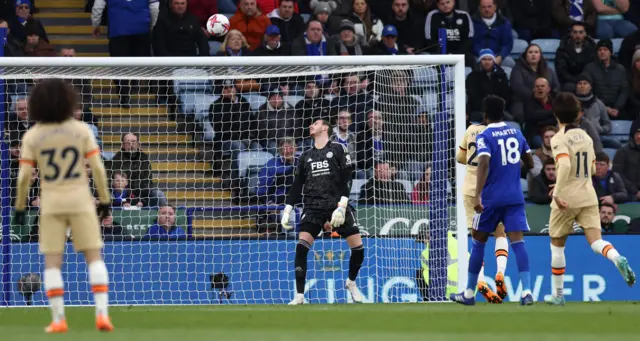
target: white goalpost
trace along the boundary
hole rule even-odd
[[[79,104],[75,118],[89,124],[97,137],[109,176],[114,205],[111,216],[102,223],[105,260],[111,277],[110,305],[257,304],[285,304],[295,295],[294,258],[297,233],[284,231],[278,223],[301,151],[312,147],[307,125],[320,118],[333,125],[333,142],[344,144],[355,163],[350,200],[365,246],[365,260],[357,281],[366,303],[447,302],[447,293],[466,286],[468,262],[467,230],[462,193],[465,166],[455,163],[455,151],[466,129],[464,56],[452,55],[423,55],[413,56],[248,57],[92,58],[0,58],[0,106],[4,136],[0,149],[2,215],[0,259],[0,306],[46,305],[47,299],[39,285],[44,259],[38,252],[38,219],[40,172],[33,173],[27,226],[15,226],[12,221],[21,135],[30,127],[27,102],[30,91],[41,79],[60,78],[68,80],[78,92]],[[309,303],[351,303],[344,285],[348,273],[349,247],[327,225],[310,252],[305,296]],[[85,262],[68,243],[63,270],[66,303],[70,305],[90,305],[92,301]],[[296,232],[304,208],[295,207]],[[423,266],[428,264],[428,284]]]

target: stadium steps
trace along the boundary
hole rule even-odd
[[[83,10],[85,5],[85,0],[38,0],[36,4],[38,8],[42,11],[46,9],[67,9],[71,8]]]
[[[157,161],[171,161],[175,162],[182,161],[196,161],[200,159],[200,150],[188,147],[179,147],[165,146],[163,147],[145,148],[144,151],[152,162]],[[103,143],[103,151],[114,154],[120,151],[120,144],[114,144],[104,145]]]
[[[141,135],[140,143],[141,142],[145,148],[145,145],[155,145],[178,144],[182,144],[190,142],[190,137],[184,133],[179,135]],[[121,144],[121,135],[103,135],[102,138],[103,143],[112,144]]]
[[[76,26],[56,25],[46,27],[47,34],[71,35],[75,34],[76,35],[92,35],[93,31],[92,26]],[[101,29],[101,34],[107,34],[107,28],[103,26]]]
[[[135,121],[131,122],[127,121],[118,122],[110,121],[100,123],[103,133],[113,134],[115,133],[120,134],[134,131],[143,134],[176,134],[177,123],[170,121],[153,121],[145,122]]]

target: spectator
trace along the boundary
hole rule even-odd
[[[584,130],[591,139],[592,139],[594,151],[598,153],[603,151],[603,146],[599,135],[595,127],[590,121],[585,118],[585,114],[581,104],[580,105],[580,109],[579,114],[577,120],[578,127]]]
[[[8,19],[9,28],[15,38],[20,41],[26,41],[27,35],[26,29],[28,25],[32,27],[32,32],[34,32],[46,42],[49,43],[48,36],[42,23],[31,15],[32,2],[29,0],[15,0],[15,15],[13,16],[2,18],[4,19]]]
[[[382,36],[382,40],[375,45],[371,51],[372,54],[379,55],[389,55],[408,54],[403,45],[398,46],[397,42],[398,30],[392,25],[386,25],[383,30]],[[400,0],[405,1],[407,0]]]
[[[573,0],[552,0],[552,8],[551,13],[556,25],[559,29],[561,35],[563,35],[572,29],[574,24],[578,23],[581,24],[589,36],[594,36],[596,24],[596,10],[591,0],[583,0],[579,1]]]
[[[334,98],[331,102],[331,106],[335,111],[339,108],[348,108],[352,114],[352,118],[356,127],[354,131],[360,131],[365,122],[365,116],[373,107],[373,98],[367,94],[364,90],[366,87],[366,80],[361,80],[357,74],[348,74],[342,78],[341,85],[341,91],[339,96]]]
[[[311,125],[316,121],[320,119],[332,122],[330,110],[331,110],[331,102],[322,96],[322,92],[317,83],[314,79],[308,79],[305,85],[303,100],[297,103],[295,107],[295,110],[303,119],[302,127],[307,127]]]
[[[318,21],[322,25],[324,38],[327,39],[330,37],[329,32],[329,18],[331,14],[332,10],[330,6],[329,6],[327,2],[321,2],[315,1],[315,7],[313,7],[313,14],[308,21]]]
[[[114,220],[111,210],[109,213],[106,217],[102,219],[101,224],[101,228],[102,236],[106,237],[117,236],[124,236],[124,230],[120,223]]]
[[[359,195],[358,204],[365,205],[388,204],[407,204],[410,202],[403,184],[392,179],[392,171],[388,163],[380,162],[375,165],[374,176],[364,184]]]
[[[591,78],[593,87],[594,94],[605,104],[607,112],[611,119],[624,119],[627,117],[624,110],[629,94],[628,77],[624,67],[612,59],[613,47],[611,40],[600,40],[597,44],[597,52],[598,60],[591,63],[586,66],[584,72]]]
[[[350,127],[352,122],[351,118],[351,114],[348,109],[342,109],[338,112],[337,123],[333,130],[333,134],[331,137],[331,141],[342,144],[347,150],[351,158],[353,164],[357,164],[356,145],[357,142],[355,133],[350,130]]]
[[[607,113],[605,104],[593,94],[590,77],[586,74],[578,75],[577,82],[575,91],[584,113],[584,119],[590,122],[595,129],[605,147],[610,148],[618,148],[622,145],[614,138],[607,136],[611,131],[612,127],[611,122]]]
[[[278,142],[278,149],[279,155],[268,161],[260,170],[258,176],[258,182],[256,190],[256,195],[260,197],[262,202],[271,205],[278,205],[285,204],[286,197],[289,189],[293,183],[294,177],[294,173],[297,162],[296,153],[296,143],[294,139],[290,137],[283,137]]]
[[[318,20],[310,20],[307,24],[306,32],[300,37],[295,40],[292,44],[292,55],[301,56],[319,56],[336,55],[335,45],[331,44],[327,44],[327,40],[323,34],[323,26]]]
[[[626,107],[626,111],[627,115],[631,120],[635,120],[636,118],[640,117],[640,50],[636,50],[636,51],[633,55],[631,67],[630,72],[630,93],[628,101]]]
[[[535,139],[538,135],[540,130],[546,126],[555,125],[557,121],[554,115],[552,106],[553,98],[549,84],[546,78],[537,78],[534,84],[534,90],[532,98],[526,102],[524,119],[525,125],[524,134],[526,138],[530,140],[533,148],[536,148],[540,146],[540,141]]]
[[[218,1],[225,1],[232,2],[234,1],[222,0],[189,0],[187,5],[187,9],[192,16],[196,17],[199,25],[200,29],[207,38],[211,35],[206,28],[208,19],[213,15],[219,13],[234,13],[237,9],[233,3],[233,10],[229,11],[218,11]]]
[[[15,115],[11,115],[7,124],[5,134],[5,140],[8,140],[10,147],[10,155],[17,160],[20,156],[20,152],[19,147],[23,136],[26,132],[33,124],[29,121],[28,114],[28,98],[18,98],[14,104]]]
[[[144,203],[138,198],[134,194],[129,188],[128,177],[124,172],[116,171],[112,173],[111,191],[112,203],[112,207],[130,207],[134,205],[138,207],[143,207]]]
[[[542,142],[541,147],[534,150],[532,156],[534,163],[534,167],[529,170],[527,178],[531,184],[532,179],[539,175],[543,168],[545,161],[549,159],[553,161],[554,160],[553,153],[551,149],[551,140],[558,130],[555,126],[548,126],[543,128],[541,134],[541,138]]]
[[[529,42],[534,39],[549,38],[559,39],[561,34],[553,27],[551,10],[552,8],[551,0],[509,0],[509,8],[513,17],[513,26],[518,35],[518,38]]]
[[[267,56],[271,57],[284,56],[290,56],[291,54],[290,43],[282,43],[280,29],[274,25],[269,25],[266,30],[264,37],[263,44],[255,50],[254,49],[253,56]]]
[[[617,206],[612,204],[602,204],[599,211],[601,227],[602,232],[614,232],[614,226],[613,222],[616,215]]]
[[[298,14],[294,12],[294,8],[295,0],[281,0],[278,9],[275,9],[268,14],[268,18],[270,19],[272,24],[278,27],[281,34],[281,40],[285,45],[290,46],[294,39],[303,34],[305,30],[305,26],[304,19]]]
[[[431,166],[427,166],[424,173],[421,178],[417,183],[414,188],[411,195],[411,200],[413,204],[428,204],[429,200],[429,188],[431,177]]]
[[[160,16],[153,30],[153,50],[155,56],[209,56],[209,47],[207,41],[207,37],[202,30],[197,17],[187,11],[187,0],[171,0],[170,12]]]
[[[164,205],[159,208],[156,223],[150,226],[147,231],[146,236],[149,237],[182,237],[187,235],[181,226],[176,226],[176,211],[174,207],[168,205]]]
[[[93,35],[96,39],[100,34],[100,27],[104,11],[108,4],[109,52],[112,57],[146,57],[151,55],[151,30],[155,25],[159,11],[159,2],[150,0],[117,1],[113,0],[95,0],[92,8],[91,17],[93,29]],[[115,81],[117,91],[120,96],[120,105],[124,108],[130,108],[131,80]]]
[[[424,15],[410,10],[408,0],[394,0],[391,7],[392,12],[387,20],[385,21],[387,25],[391,25],[397,29],[397,43],[400,49],[404,50],[409,54],[419,53],[424,46],[424,36],[415,33],[423,30],[425,23]]]
[[[571,26],[571,32],[561,40],[560,45],[556,52],[556,56],[555,61],[558,78],[564,91],[572,92],[575,91],[578,77],[584,70],[585,66],[594,61],[596,57],[596,44],[591,38],[587,36],[584,23],[574,22]],[[585,1],[589,4],[589,0]]]
[[[0,19],[0,28],[6,28],[7,32],[6,40],[4,46],[4,56],[9,57],[20,57],[24,55],[24,50],[23,43],[20,41],[12,34],[7,21]]]
[[[148,206],[165,206],[167,202],[163,192],[153,187],[153,175],[148,155],[140,150],[139,137],[136,133],[124,133],[121,139],[122,144],[121,149],[109,162],[111,172],[120,171],[126,174],[130,182],[129,184],[131,189],[136,196],[140,198],[147,199]]]
[[[637,50],[640,49],[640,30],[636,30],[635,32],[625,37],[622,42],[620,48],[617,59],[619,63],[627,69],[631,69],[633,65],[633,61],[632,57]]]
[[[249,103],[242,97],[237,95],[237,89],[232,80],[225,80],[222,85],[221,96],[215,101],[211,105],[209,109],[209,119],[213,125],[213,129],[216,133],[214,141],[220,144],[220,149],[224,152],[230,152],[235,155],[235,153],[243,151],[249,148],[259,149],[259,144],[251,142],[253,138],[251,130],[251,123],[253,119],[253,115]]]
[[[251,55],[250,47],[248,42],[242,32],[235,29],[228,32],[221,46],[220,47],[220,51],[217,52],[216,56],[247,56]]]
[[[372,109],[368,114],[367,129],[360,132],[357,136],[357,143],[356,148],[357,154],[356,161],[359,169],[367,171],[373,167],[375,163],[386,161],[385,152],[385,137],[383,133],[384,122],[380,113]]]
[[[629,201],[629,196],[624,183],[619,174],[610,169],[610,160],[607,154],[603,152],[596,153],[595,168],[596,170],[592,177],[593,183],[596,193],[601,205],[607,204],[611,205],[623,203]]]
[[[539,46],[535,44],[530,44],[517,61],[515,66],[512,71],[510,80],[511,84],[512,96],[511,113],[519,123],[524,122],[524,107],[523,103],[531,99],[533,95],[534,84],[537,78],[544,78],[548,81],[551,91],[556,92],[560,90],[560,85],[554,71],[548,66]]]
[[[592,0],[592,3],[597,13],[596,35],[598,39],[604,39],[623,38],[637,30],[637,27],[632,22],[625,20],[623,15],[629,10],[629,0]]]
[[[102,146],[102,142],[99,135],[99,131],[98,129],[93,123],[89,122],[84,122],[91,130],[93,133],[94,137],[96,141],[100,147]],[[74,119],[79,121],[83,121],[83,116],[84,116],[83,112],[81,108],[78,108],[74,110]]]
[[[348,17],[348,20],[354,23],[354,33],[362,38],[365,45],[370,46],[374,45],[381,40],[381,36],[383,28],[383,22],[376,17],[372,12],[366,0],[353,0],[351,13]],[[342,32],[343,21],[340,24],[340,29]]]
[[[473,51],[475,56],[479,58],[482,50],[489,49],[495,53],[495,63],[502,66],[511,67],[515,67],[515,61],[509,56],[513,47],[513,39],[512,26],[508,19],[501,14],[497,13],[497,8],[495,0],[480,0],[479,11],[472,17],[474,30],[473,43]]]
[[[271,13],[271,12],[279,7],[281,3],[281,0],[257,0],[257,8],[263,13]],[[294,9],[295,13],[300,13],[299,6],[297,2],[297,0],[294,4]]]
[[[277,141],[285,137],[301,138],[303,133],[303,128],[298,114],[283,98],[283,93],[277,88],[270,91],[268,95],[267,102],[260,107],[257,115],[253,122],[254,128],[251,130],[257,134],[259,143],[268,151],[275,155],[277,152]]]
[[[552,192],[555,186],[556,180],[556,173],[555,162],[553,158],[546,158],[543,164],[543,167],[539,174],[529,184],[528,200],[536,204],[550,204],[552,200]]]
[[[24,46],[24,55],[30,57],[53,57],[58,56],[53,46],[46,41],[40,37],[36,27],[32,26],[31,24],[27,24],[25,28],[26,40]]]
[[[473,48],[474,28],[471,18],[467,12],[454,9],[455,0],[436,0],[437,8],[427,14],[425,25],[425,37],[427,41],[428,51],[433,54],[437,54],[441,53],[438,41],[439,28],[447,28],[447,47],[446,54],[460,54],[465,55],[465,64],[470,67],[475,64],[475,58],[473,54]]]
[[[613,162],[613,171],[619,174],[624,182],[628,193],[629,193],[630,200],[640,200],[640,127],[638,127],[633,132],[632,139],[616,152]]]
[[[237,11],[230,19],[230,26],[232,30],[237,30],[241,32],[249,45],[249,49],[252,50],[260,46],[262,39],[267,27],[272,24],[268,17],[259,11],[256,5],[256,0],[240,0],[239,6]]]
[[[511,96],[508,78],[501,66],[495,63],[495,54],[489,49],[480,50],[478,67],[473,70],[468,76],[466,80],[467,99],[467,113],[469,113],[469,120],[475,122],[479,122],[483,121],[483,101],[486,96],[493,95],[500,97],[508,104]],[[508,120],[513,120],[513,117],[507,117]]]
[[[336,52],[340,55],[363,55],[368,54],[368,47],[360,35],[356,35],[355,30],[354,24],[346,19],[341,22],[340,27],[340,32],[335,43],[335,48]]]

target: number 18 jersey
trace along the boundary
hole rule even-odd
[[[55,214],[66,213],[95,212],[95,208],[84,163],[84,159],[101,152],[88,126],[82,122],[71,119],[57,124],[45,124],[39,123],[27,131],[22,139],[20,162],[26,162],[38,167],[40,183],[40,214]]]
[[[516,129],[508,127],[504,122],[495,123],[489,124],[485,130],[477,136],[478,157],[487,154],[490,158],[489,168],[487,180],[482,191],[482,202],[485,207],[497,207],[524,204],[524,196],[522,190],[520,181],[521,175],[521,156],[525,153],[531,152],[526,140],[520,131]]]

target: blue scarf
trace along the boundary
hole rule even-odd
[[[394,47],[387,47],[387,51],[392,55],[397,55],[398,53],[398,51],[397,44],[394,44]]]
[[[582,20],[583,16],[583,0],[570,0],[569,15],[570,18],[574,20]]]
[[[305,32],[304,37],[306,45],[306,52],[307,56],[325,56],[327,55],[327,51],[326,40],[323,35],[321,42],[317,44],[314,44],[310,42],[307,38],[307,36]]]
[[[239,50],[238,53],[234,53],[230,48],[226,48],[227,55],[230,56],[242,56],[242,49]]]

